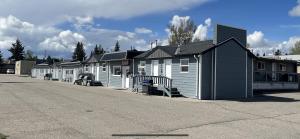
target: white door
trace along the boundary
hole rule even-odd
[[[171,78],[172,66],[172,60],[171,59],[167,59],[166,61],[165,59],[165,73],[166,77]]]
[[[152,75],[154,76],[158,76],[159,72],[159,61],[157,60],[153,60],[152,63]]]
[[[129,75],[126,74],[129,73],[129,66],[123,66],[122,69],[122,84],[123,88],[124,88],[128,89],[129,87]]]

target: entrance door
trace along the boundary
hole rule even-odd
[[[158,76],[159,70],[159,61],[157,60],[153,60],[152,63],[152,75],[154,76]]]
[[[128,89],[129,87],[129,75],[126,74],[129,73],[129,66],[123,66],[122,69],[122,87]]]
[[[166,77],[171,78],[172,66],[172,60],[170,59],[166,59],[165,62],[165,73]]]

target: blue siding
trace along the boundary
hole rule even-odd
[[[211,92],[212,94],[212,72],[213,74],[212,67],[212,51],[211,51],[202,55],[201,66],[201,95],[201,99],[212,99]]]
[[[172,71],[173,87],[176,87],[182,95],[187,97],[196,98],[197,94],[196,95],[197,85],[197,63],[196,59],[192,56],[188,56],[190,57],[179,57],[173,58],[172,63]],[[187,73],[182,73],[180,67],[180,59],[189,59],[189,72]]]
[[[114,62],[109,62],[109,68],[110,66],[109,70],[110,74],[109,72],[109,85],[110,87],[121,88],[122,86],[122,76],[114,76],[113,73],[113,66],[121,66],[121,61],[116,61]]]
[[[105,62],[100,62],[99,65],[100,66],[99,73],[99,79],[103,85],[104,86],[108,86],[108,65],[106,65],[106,71],[103,71],[103,66],[101,65]]]
[[[245,98],[247,89],[246,88],[246,60],[247,52],[236,43],[236,42],[232,40],[228,42],[223,44],[223,45],[216,48],[216,75],[215,79],[216,84],[215,84],[216,99],[240,98]]]

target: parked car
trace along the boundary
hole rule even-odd
[[[14,74],[15,73],[14,69],[7,69],[7,74]]]
[[[44,80],[51,80],[52,76],[52,74],[51,73],[47,73],[46,75],[45,73]]]
[[[91,86],[102,86],[102,83],[99,81],[95,81],[95,76],[93,74],[89,73],[83,73],[78,75],[78,79],[74,81],[74,84],[80,85]]]

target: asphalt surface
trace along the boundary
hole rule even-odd
[[[146,96],[125,91],[102,87],[87,87],[52,81],[44,81],[27,77],[19,77],[12,75],[0,75],[0,133],[8,135],[10,139],[74,139],[131,138],[195,138],[228,138],[232,139],[249,138],[300,138],[300,93],[296,92],[284,93],[273,93],[247,100],[220,101],[202,101],[186,98],[170,98],[159,96]],[[136,134],[189,135],[187,136],[162,136],[158,137],[132,136],[127,137],[111,136],[114,134]]]

